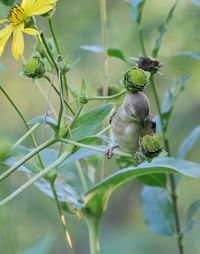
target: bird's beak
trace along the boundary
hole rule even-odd
[[[139,123],[142,128],[143,130],[144,128],[144,120],[141,120]]]

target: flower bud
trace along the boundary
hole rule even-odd
[[[142,152],[149,157],[154,157],[158,155],[162,150],[162,147],[160,142],[160,138],[155,136],[146,135],[142,137],[140,144],[141,144]]]
[[[150,73],[143,70],[135,66],[131,67],[130,67],[124,75],[124,77],[123,81],[125,86],[127,90],[130,90],[135,92],[139,91],[143,91],[144,88],[148,85],[150,76]]]
[[[0,162],[4,161],[10,156],[11,150],[11,145],[9,141],[5,138],[4,137],[0,137]]]
[[[29,77],[34,78],[38,78],[42,76],[45,72],[45,66],[44,64],[38,56],[33,56],[35,57],[30,58],[23,67],[23,75]]]

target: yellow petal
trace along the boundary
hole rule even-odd
[[[14,30],[13,35],[12,47],[12,51],[13,57],[17,60],[19,60],[19,55],[16,45],[16,30]]]
[[[2,38],[0,41],[0,57],[2,55],[6,44],[13,31],[13,29],[12,25],[7,26],[9,27],[8,31],[7,32]]]
[[[10,20],[6,19],[2,19],[4,20],[0,20],[0,24],[2,24]]]
[[[16,25],[14,30],[16,31],[16,46],[17,50],[20,55],[23,53],[24,47],[24,41],[22,31],[24,30],[23,27],[24,29],[24,24],[22,23],[23,24]]]
[[[38,33],[38,31],[34,29],[30,28],[27,28],[23,30],[23,32],[29,34],[33,35],[37,35]]]
[[[12,28],[11,24],[10,26],[9,24],[8,26],[1,30],[0,33],[0,38],[4,37],[4,35],[5,35],[10,32],[10,31]]]
[[[52,5],[48,5],[44,6],[36,8],[33,9],[32,6],[28,12],[28,16],[40,15],[46,13],[54,8],[53,7]]]
[[[36,0],[23,0],[22,4],[21,5],[23,9],[25,9],[31,6],[35,1]]]

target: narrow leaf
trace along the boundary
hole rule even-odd
[[[181,231],[185,232],[189,231],[193,229],[195,223],[195,219],[194,216],[196,213],[200,208],[200,200],[198,200],[194,202],[190,205],[188,212],[186,221],[184,229]]]
[[[113,105],[111,104],[105,104],[90,111],[80,116],[73,125],[72,128],[72,139],[76,141],[81,140],[88,136],[92,134],[95,130],[102,122],[110,112],[113,107]]]
[[[185,88],[185,86],[188,80],[190,79],[191,75],[189,74],[184,74],[186,75],[182,75],[180,80],[176,79],[173,79],[167,91],[165,92],[162,107],[162,111],[164,122],[164,130],[166,131],[172,111],[174,107],[176,101],[179,95]]]
[[[115,57],[120,59],[126,62],[127,62],[127,61],[122,51],[118,49],[108,49],[108,55],[111,57]]]
[[[106,209],[109,198],[113,191],[117,189],[121,186],[134,178],[145,175],[150,175],[154,173],[179,173],[184,175],[193,177],[200,178],[200,164],[195,163],[183,160],[172,158],[158,158],[149,163],[145,163],[147,162],[141,164],[137,167],[131,167],[123,169],[119,171],[105,179],[103,181],[96,185],[86,193],[84,205],[82,209],[85,212],[93,213],[92,214],[97,217],[100,217]]]
[[[188,152],[192,149],[200,135],[200,126],[197,126],[182,143],[179,147],[177,152],[176,157],[180,159],[183,159]]]
[[[150,174],[152,175],[141,176],[137,178],[143,183],[150,186],[157,186],[165,188],[166,187],[167,179],[167,178],[165,174]]]
[[[179,51],[181,52],[177,52],[176,55],[177,56],[188,56],[192,57],[196,59],[200,59],[200,52],[196,52],[184,51]]]
[[[81,45],[80,48],[84,50],[96,53],[102,53],[103,51],[103,50],[102,46],[98,45]]]
[[[158,55],[158,53],[164,36],[167,31],[167,26],[169,22],[172,18],[173,17],[173,13],[175,9],[178,2],[177,0],[176,2],[172,7],[170,10],[168,15],[166,19],[158,28],[158,30],[160,34],[156,41],[155,46],[152,52],[152,55],[155,59]]]
[[[131,0],[129,1],[125,0],[125,2],[129,5],[130,9],[131,18],[139,24],[141,21],[143,9],[145,4],[146,0]]]
[[[28,124],[43,123],[44,123],[44,122],[48,125],[56,132],[58,131],[57,126],[57,124],[55,120],[50,117],[40,116],[38,116],[34,118],[29,121]]]
[[[147,225],[148,229],[152,232],[164,235],[171,236],[175,235],[176,229],[175,225],[175,221],[173,209],[173,205],[169,202],[167,190],[166,192],[163,188],[145,186],[144,187],[141,194],[143,213],[144,220]]]

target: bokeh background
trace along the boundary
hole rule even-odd
[[[160,99],[162,100],[164,92],[173,78],[179,78],[184,74],[193,74],[184,91],[179,97],[170,123],[169,136],[171,150],[174,155],[181,142],[190,132],[193,128],[200,124],[200,70],[200,60],[185,56],[175,56],[178,51],[200,51],[200,8],[194,5],[193,0],[180,0],[177,6],[160,50],[159,58],[163,65],[161,70],[164,76],[157,76],[156,81]],[[66,249],[63,234],[54,204],[50,199],[34,187],[31,187],[6,206],[0,209],[0,254],[27,254],[36,253],[34,247],[30,248],[37,240],[43,249],[42,253],[66,253]],[[80,63],[69,73],[68,78],[71,84],[78,89],[80,89],[82,77],[87,81],[88,95],[96,95],[98,88],[102,86],[102,55],[85,51],[80,48],[81,45],[101,45],[101,35],[99,1],[87,0],[82,1],[78,0],[70,1],[59,0],[53,22],[61,49],[64,55],[72,62],[81,57]],[[176,253],[176,242],[172,239],[149,232],[143,221],[140,200],[140,193],[143,185],[135,180],[113,193],[107,209],[101,223],[100,234],[102,254],[161,254]],[[0,81],[28,120],[35,116],[44,114],[45,102],[36,85],[30,79],[19,76],[23,63],[20,59],[17,63],[11,56],[11,43],[9,42],[0,61],[5,69],[0,75]],[[129,14],[129,9],[123,0],[107,0],[107,25],[108,47],[122,50],[126,56],[138,57],[141,53],[136,26]],[[150,55],[158,35],[157,26],[163,22],[175,0],[166,1],[148,0],[145,7],[143,17],[145,42],[148,54]],[[8,137],[12,143],[17,140],[25,131],[24,125],[1,93],[0,94],[0,135]],[[178,190],[179,198],[179,207],[182,223],[185,221],[185,215],[190,204],[200,197],[200,181],[183,177]],[[83,254],[89,253],[87,228],[83,221],[78,221],[77,217],[66,214],[76,254]],[[115,86],[128,66],[116,58],[109,58],[109,86]],[[10,178],[0,185],[0,193],[1,199],[26,181],[26,177],[21,173],[15,173]],[[200,224],[197,215],[197,227],[184,238],[186,253],[199,254],[199,246]],[[25,36],[25,59],[32,54],[35,42],[32,36]],[[185,158],[200,163],[200,141]],[[50,36],[46,18],[38,17],[37,24],[47,37]],[[144,92],[150,97],[152,113],[157,114],[156,109],[150,85]],[[0,18],[7,17],[8,8],[0,4]],[[115,171],[114,160],[106,165],[106,174]],[[48,88],[47,81],[41,80],[40,84],[47,93]],[[56,96],[53,104],[57,108]],[[93,107],[96,105],[91,103],[88,107]],[[30,146],[28,140],[26,145]]]

